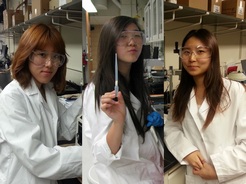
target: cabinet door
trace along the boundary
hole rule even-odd
[[[150,2],[148,2],[144,9],[144,18],[145,16],[144,26],[145,32],[146,42],[150,42],[151,40],[151,24],[150,26],[151,21],[150,8],[151,8],[150,6]]]
[[[159,22],[158,21],[158,0],[151,0],[150,9],[151,7],[151,13],[150,11],[151,17],[151,36],[153,39],[153,41],[158,41],[158,35],[159,37],[158,32],[159,34],[158,26]]]
[[[160,41],[164,40],[164,0],[158,0],[158,5],[157,3],[158,12],[157,10],[158,16],[157,14],[158,20],[158,40]]]
[[[185,184],[185,166],[180,166],[178,167],[174,170],[172,172],[168,173],[168,184]]]
[[[145,7],[144,12],[145,21],[144,22],[145,31],[146,41],[148,42],[152,42],[163,41],[164,39],[164,0],[149,0],[149,1]]]
[[[165,173],[164,176],[164,184],[169,184],[168,175],[168,173]]]

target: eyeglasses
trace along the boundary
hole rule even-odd
[[[211,57],[211,49],[209,47],[205,46],[197,46],[193,52],[190,48],[186,47],[183,47],[179,49],[179,57],[183,60],[189,60],[193,53],[194,53],[194,54],[198,60],[201,59],[206,59]]]
[[[37,51],[32,51],[32,53],[29,57],[29,60],[34,64],[38,66],[43,66],[48,63],[47,62],[47,61],[51,61],[52,65],[56,67],[59,67],[63,65],[66,59],[65,55],[57,53],[50,52],[39,50],[35,50]]]
[[[125,31],[121,32],[121,33],[117,42],[117,45],[121,46],[125,46],[125,45],[129,44],[129,43],[133,38],[133,42],[134,41],[136,45],[143,45],[144,41],[144,33],[141,31]]]

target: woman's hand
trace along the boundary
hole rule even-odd
[[[204,167],[199,170],[193,169],[193,174],[196,175],[197,175],[204,179],[209,180],[214,180],[218,178],[216,172],[215,168],[212,165],[205,162],[203,165],[203,166]]]
[[[113,92],[108,92],[101,96],[101,107],[102,111],[106,113],[114,122],[120,122],[124,123],[125,119],[126,111],[124,100],[122,95],[121,92],[118,92],[118,101],[116,101],[114,100],[115,96],[115,91],[111,91]]]
[[[203,157],[200,152],[201,151],[195,151],[191,153],[184,158],[185,162],[186,160],[190,166],[193,167],[194,170],[199,170],[203,168],[204,167],[203,163],[204,165],[205,161]]]
[[[114,101],[115,95],[115,90],[111,92],[105,93],[101,98],[101,107],[102,111],[106,113],[113,121],[108,131],[108,133],[106,139],[112,154],[116,154],[119,150],[121,146],[123,133],[125,121],[126,113],[126,108],[123,97],[121,93],[122,92],[118,92],[118,101]]]

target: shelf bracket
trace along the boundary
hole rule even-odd
[[[17,32],[14,30],[9,32],[13,34],[8,36],[13,37],[16,35],[21,35],[22,33]]]
[[[203,16],[209,15],[209,12],[205,12],[207,13],[200,15],[186,16],[188,17],[176,18],[178,19],[191,18],[196,17],[200,17],[198,22],[196,23],[194,23],[190,25],[182,26],[170,29],[165,29],[165,31],[171,31],[179,29],[182,29],[195,26],[197,25],[201,25],[203,20]]]
[[[232,32],[235,33],[234,29],[235,31],[238,27],[238,22],[236,22],[234,27],[223,30],[215,31],[214,34],[220,34],[218,35],[226,34],[230,31],[234,31]],[[239,31],[241,31],[240,29]]]
[[[71,26],[66,25],[58,23],[54,21],[54,17],[52,15],[51,20],[52,18],[52,24],[55,25],[63,27],[73,28],[76,29],[81,29],[79,30],[83,29],[81,27]]]
[[[175,20],[176,14],[175,15],[176,11],[182,10],[183,8],[183,6],[179,6],[178,8],[170,10],[165,11],[164,14],[167,13],[172,12],[172,18],[165,21],[164,22],[165,24],[171,22]]]
[[[82,12],[81,11],[71,10],[66,10],[61,8],[63,7],[59,7],[60,12],[61,11],[65,11],[66,12],[66,16],[67,20],[74,22],[77,22],[82,23]],[[69,17],[69,13],[81,13],[81,21],[79,20],[75,20],[77,19],[71,18]]]
[[[17,25],[22,28],[21,29],[24,33],[26,30],[25,26],[29,27],[31,25],[29,24],[28,24],[24,22],[20,24]]]

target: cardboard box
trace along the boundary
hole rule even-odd
[[[194,8],[203,10],[207,11],[208,5],[208,0],[177,0],[177,4],[187,6]]]
[[[237,18],[244,19],[245,9],[245,1],[241,0],[225,0],[223,1],[222,2],[222,14],[227,14],[225,15],[233,16]]]
[[[14,14],[14,10],[4,10],[3,13],[3,26],[4,30],[9,28],[12,27],[12,15]]]
[[[49,5],[49,9],[51,10],[55,9],[59,7],[59,0],[50,0]]]
[[[12,16],[12,26],[18,25],[20,23],[24,22],[24,19],[23,10],[16,10]]]
[[[222,11],[222,0],[208,0],[208,11],[215,13],[221,13]]]
[[[33,0],[32,3],[32,18],[36,17],[37,16],[41,15],[49,11],[49,0]]]

